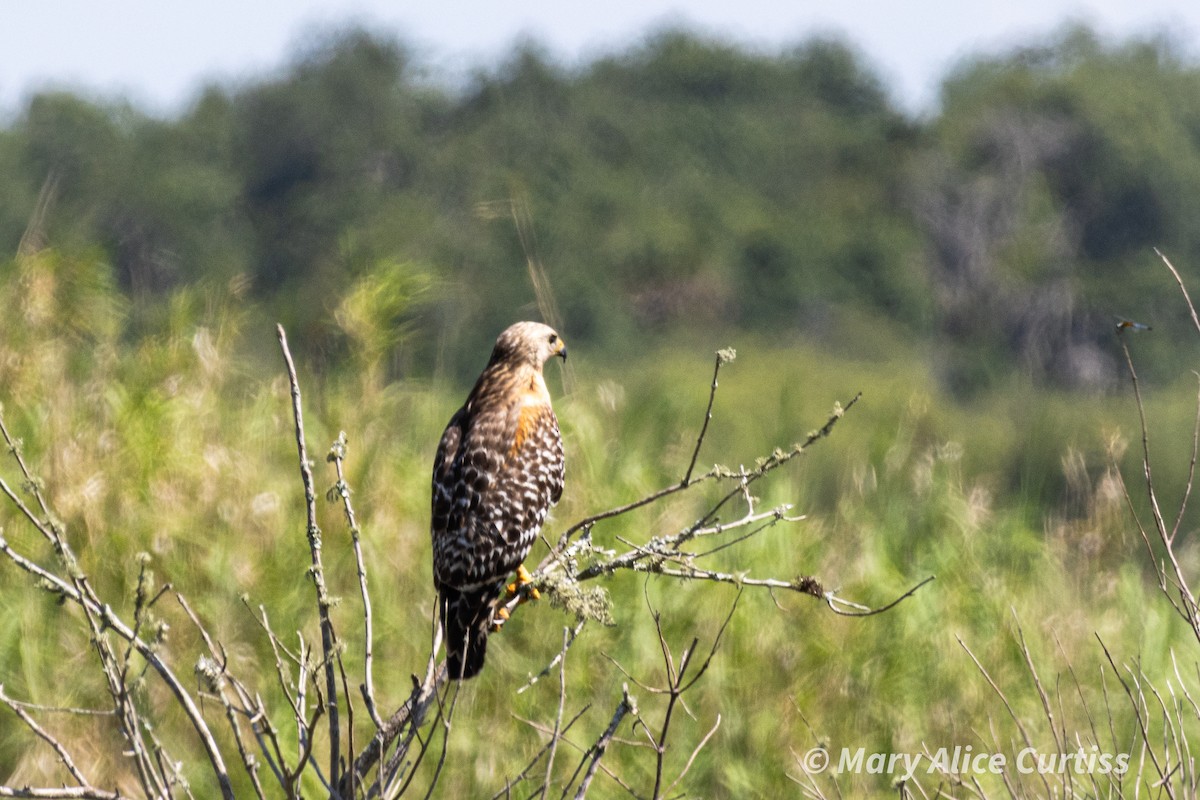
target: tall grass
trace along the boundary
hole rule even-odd
[[[865,394],[828,439],[757,490],[765,506],[791,502],[806,521],[773,528],[715,557],[718,567],[755,576],[815,575],[840,595],[874,607],[888,602],[929,574],[938,579],[889,612],[865,618],[837,617],[814,598],[746,589],[712,664],[676,722],[667,761],[676,773],[719,717],[721,723],[683,782],[690,795],[773,798],[798,793],[894,796],[893,775],[806,776],[797,757],[814,746],[900,753],[966,745],[1012,752],[1027,737],[1047,749],[1069,742],[1144,755],[1142,732],[1121,680],[1177,698],[1174,717],[1155,710],[1152,746],[1162,750],[1167,728],[1192,741],[1199,727],[1181,692],[1197,695],[1195,642],[1150,585],[1113,470],[1129,466],[1133,411],[1123,396],[1093,398],[1037,392],[1019,382],[963,408],[941,395],[920,351],[883,330],[867,354],[813,342],[735,341],[740,359],[725,371],[700,461],[735,467],[805,437],[838,401]],[[0,301],[11,319],[0,342],[0,404],[98,591],[132,605],[140,553],[147,553],[154,579],[181,591],[258,689],[278,703],[272,651],[257,619],[261,605],[284,640],[318,640],[286,384],[266,342],[274,340],[234,285],[179,295],[155,334],[132,336],[102,264],[48,251],[0,266]],[[467,386],[385,382],[379,348],[354,353],[352,371],[307,372],[303,337],[292,337],[304,387],[310,452],[319,456],[343,430],[349,435],[348,478],[363,528],[375,610],[375,688],[385,706],[405,698],[427,652],[433,611],[427,527],[429,470],[437,437]],[[618,363],[573,355],[569,393],[551,376],[568,454],[567,490],[547,532],[681,479],[704,412],[712,353],[669,342]],[[648,725],[662,717],[663,701],[633,683],[663,684],[663,656],[647,605],[661,614],[664,636],[677,653],[695,638],[702,651],[715,640],[737,588],[624,574],[608,580],[616,626],[587,626],[566,657],[567,716],[589,707],[567,737],[584,748],[600,735],[629,683]],[[558,653],[569,618],[544,603],[515,616],[489,651],[489,667],[460,694],[440,795],[490,796],[521,771],[544,743],[560,697],[557,677],[516,692]],[[37,704],[102,707],[106,696],[77,615],[7,562],[0,566],[0,681],[8,695]],[[327,573],[350,672],[361,667],[356,577],[340,507],[320,503]],[[133,789],[110,718],[49,715],[46,722],[110,784]],[[0,707],[0,778],[5,785],[55,784],[64,778],[54,754]],[[711,496],[596,525],[597,546],[640,540],[690,523]],[[655,767],[641,728],[626,723],[603,763],[639,791],[648,793]],[[152,610],[170,629],[163,647],[185,670],[202,652],[198,637],[177,606],[163,599]],[[1189,393],[1161,387],[1150,410],[1166,440],[1187,423]],[[1004,796],[1003,779],[986,774],[975,789],[924,773],[907,790]],[[50,561],[27,526],[6,505],[0,508],[3,536]],[[167,712],[159,734],[184,758],[195,756],[184,721]],[[1131,795],[1136,776],[1114,790],[1112,783],[1071,785],[1080,796]],[[592,785],[593,797],[623,796],[624,789],[602,772]],[[1011,775],[1016,796],[1040,796],[1047,783]],[[147,678],[141,703],[166,709],[164,689]],[[196,787],[207,785],[198,757],[184,767]],[[1165,492],[1182,485],[1182,476],[1161,472]],[[317,463],[318,484],[332,485],[333,474]]]

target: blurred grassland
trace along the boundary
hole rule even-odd
[[[806,521],[772,528],[713,557],[711,567],[762,577],[816,576],[843,597],[880,607],[931,574],[938,579],[886,614],[861,620],[835,616],[813,598],[746,589],[711,669],[687,700],[691,715],[679,717],[669,763],[676,772],[720,714],[721,727],[684,782],[689,794],[716,797],[795,796],[796,756],[817,744],[897,753],[1018,738],[1007,713],[955,638],[960,637],[988,670],[1040,744],[1053,741],[1015,636],[1020,626],[1042,679],[1054,692],[1059,725],[1087,739],[1091,713],[1123,741],[1136,741],[1134,721],[1095,638],[1160,685],[1175,681],[1173,651],[1193,693],[1197,644],[1148,579],[1143,549],[1111,468],[1110,454],[1139,493],[1136,411],[1127,392],[1093,397],[1036,390],[1016,379],[962,406],[940,394],[933,355],[881,322],[849,317],[822,341],[757,337],[714,343],[738,348],[738,359],[725,368],[699,466],[747,464],[820,428],[837,403],[863,395],[824,442],[755,488],[764,508],[791,502]],[[318,641],[286,381],[270,329],[230,286],[177,293],[158,334],[130,337],[121,302],[101,261],[45,251],[0,265],[0,305],[9,316],[0,343],[0,404],[99,593],[130,613],[139,552],[150,553],[154,575],[183,594],[231,655],[233,670],[278,701],[273,658],[255,615],[261,603],[284,642]],[[322,457],[341,429],[349,434],[348,478],[361,523],[374,603],[377,692],[388,710],[405,698],[427,652],[432,612],[427,524],[428,471],[441,428],[468,388],[441,378],[388,384],[373,333],[360,331],[346,367],[319,375],[306,368],[304,338],[293,338],[319,490],[335,480]],[[715,345],[663,336],[617,362],[574,349],[566,371],[549,370],[568,453],[567,490],[547,529],[550,539],[572,522],[679,480],[689,461],[705,408]],[[567,617],[543,603],[521,610],[489,649],[488,669],[461,693],[440,796],[489,796],[523,768],[545,738],[521,719],[552,725],[558,694],[557,675],[516,693],[558,651]],[[613,661],[646,684],[662,683],[662,658],[646,604],[661,612],[668,641],[678,652],[696,636],[706,653],[737,593],[735,587],[621,575],[604,582],[613,599],[616,627],[589,626],[567,656],[568,716],[592,703],[569,738],[585,747],[604,729],[627,681]],[[0,682],[11,696],[49,705],[103,706],[105,693],[77,616],[6,561],[0,569]],[[1147,389],[1160,492],[1178,498],[1185,476],[1195,390],[1190,378]],[[354,567],[341,508],[319,501],[327,572],[349,675],[361,671],[361,625]],[[595,526],[599,546],[672,532],[697,518],[716,489]],[[57,775],[53,754],[0,710],[0,770],[14,785]],[[170,594],[153,611],[171,626],[163,651],[184,675],[201,652],[199,639]],[[105,762],[111,722],[52,718],[50,724],[120,781],[121,765]],[[199,787],[207,786],[194,737],[169,712],[158,730]],[[653,759],[646,749],[618,744],[604,762],[637,788],[652,782]],[[0,523],[10,543],[52,565],[43,541],[4,503]],[[840,787],[856,796],[891,793],[888,777],[842,776]],[[150,675],[140,700],[152,708],[169,707],[164,689]],[[651,726],[663,713],[659,700],[634,688]],[[622,790],[601,775],[592,796],[622,796]],[[12,487],[21,481],[7,460],[0,473]],[[366,714],[356,711],[359,742],[367,741]]]

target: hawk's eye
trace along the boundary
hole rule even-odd
[[[551,333],[548,340],[551,345],[557,342],[558,338],[557,334]]]

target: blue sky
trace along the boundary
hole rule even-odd
[[[590,0],[428,0],[403,2],[378,0],[208,0],[190,3],[137,0],[8,0],[0,4],[0,112],[12,113],[30,92],[49,86],[65,86],[110,96],[122,93],[149,111],[169,114],[186,106],[204,81],[236,81],[260,75],[282,64],[293,47],[313,32],[357,20],[393,32],[415,45],[424,61],[450,76],[496,60],[522,34],[544,42],[556,56],[570,62],[624,47],[655,28],[677,21],[754,45],[773,48],[795,43],[814,33],[840,33],[858,46],[901,103],[910,110],[927,109],[936,96],[937,81],[965,54],[996,50],[1046,35],[1068,20],[1087,22],[1109,37],[1168,31],[1195,53],[1200,39],[1200,0],[993,0],[985,4],[962,0],[842,0],[822,3],[781,0]]]

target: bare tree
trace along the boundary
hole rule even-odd
[[[274,630],[268,607],[246,605],[270,646],[274,661],[257,665],[250,676],[235,671],[227,644],[212,634],[184,595],[169,585],[154,590],[147,574],[148,556],[141,563],[131,620],[114,611],[115,599],[100,597],[87,575],[87,561],[74,551],[21,447],[0,418],[0,430],[20,477],[23,493],[0,477],[0,493],[44,542],[53,561],[0,537],[0,552],[44,590],[77,609],[110,697],[107,709],[46,708],[20,701],[0,690],[0,701],[28,732],[32,744],[51,748],[70,781],[61,786],[0,786],[0,797],[116,798],[134,795],[96,783],[47,718],[99,714],[119,737],[119,749],[130,761],[137,795],[147,797],[235,796],[231,769],[243,771],[246,786],[257,798],[313,796],[316,791],[333,798],[392,798],[417,790],[429,797],[448,765],[448,744],[460,688],[439,659],[440,629],[431,621],[428,659],[413,677],[411,693],[397,702],[379,698],[374,687],[373,609],[368,571],[361,549],[362,532],[343,468],[349,449],[343,432],[327,454],[334,478],[326,499],[342,504],[350,536],[361,604],[353,610],[334,604],[326,584],[322,532],[317,523],[318,492],[306,444],[301,389],[285,334],[277,329],[288,380],[298,465],[306,512],[305,537],[319,640],[312,644],[301,635],[294,647]],[[717,353],[704,420],[681,479],[628,504],[593,514],[564,529],[533,573],[533,586],[575,618],[564,630],[562,650],[533,682],[558,672],[559,703],[551,723],[526,722],[547,737],[544,746],[498,796],[521,782],[531,782],[542,797],[551,790],[583,798],[600,774],[628,789],[632,795],[658,798],[676,790],[721,723],[718,716],[681,765],[669,761],[666,741],[679,727],[677,711],[684,695],[705,675],[737,606],[736,599],[704,657],[695,638],[678,653],[668,642],[658,612],[650,608],[663,658],[664,681],[657,685],[631,673],[604,732],[588,745],[575,740],[571,728],[586,708],[567,720],[569,649],[588,623],[608,619],[610,601],[603,588],[587,586],[625,570],[691,583],[696,592],[713,583],[735,584],[742,590],[792,591],[818,599],[839,615],[866,616],[891,608],[932,579],[928,578],[879,609],[842,599],[812,576],[784,578],[718,570],[708,566],[713,554],[800,519],[788,505],[762,509],[750,489],[827,437],[858,398],[836,407],[823,426],[792,447],[773,451],[750,468],[697,470],[723,366],[735,358],[732,350]],[[637,541],[606,535],[604,524],[638,509],[668,502],[703,485],[720,487],[714,502],[692,525]],[[197,631],[204,651],[193,657],[194,689],[175,666],[183,656],[167,652],[164,627],[150,612],[165,598],[171,598]],[[653,763],[653,784],[634,789],[605,764],[604,756],[612,746],[647,746]],[[147,668],[171,694],[173,710],[140,700],[137,686]],[[159,716],[182,713],[194,741],[165,741],[158,735]],[[184,777],[185,760],[204,758],[212,786],[192,787]],[[628,686],[664,701],[661,716],[649,717]],[[352,678],[342,657],[348,646],[362,649],[362,672]],[[273,681],[283,704],[264,701],[264,681]],[[505,605],[510,615],[519,612],[524,595],[513,595]],[[617,735],[631,717],[634,741]],[[579,753],[573,769],[562,758],[567,748]],[[418,786],[418,767],[428,758],[433,760]]]
[[[993,353],[1015,356],[1032,376],[1063,385],[1092,389],[1111,385],[1117,368],[1092,335],[1094,316],[1082,308],[1077,277],[1070,267],[1080,248],[1078,226],[1044,196],[1046,175],[1056,160],[1070,152],[1076,133],[1068,121],[1052,114],[999,108],[982,115],[971,132],[960,164],[944,154],[931,154],[924,162],[912,203],[929,242],[928,264],[945,352],[942,359],[951,388],[968,387],[980,379],[974,370]]]

